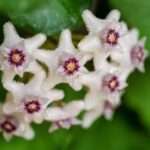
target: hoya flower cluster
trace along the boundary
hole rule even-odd
[[[42,49],[41,47],[46,40],[46,36],[42,34],[38,34],[30,38],[25,39],[20,37],[13,25],[9,22],[4,25],[4,40],[0,47],[0,68],[2,72],[2,82],[3,86],[8,92],[6,96],[6,100],[0,104],[0,129],[7,141],[13,136],[19,136],[28,139],[32,139],[35,135],[31,125],[33,122],[39,124],[46,120],[51,123],[49,131],[51,132],[62,127],[68,129],[73,125],[80,125],[85,128],[89,127],[96,119],[103,115],[110,120],[115,109],[120,103],[122,94],[127,85],[126,81],[130,73],[137,69],[144,72],[144,61],[147,56],[147,52],[144,47],[145,38],[139,40],[138,31],[135,29],[129,30],[124,22],[119,21],[120,17],[119,11],[114,10],[103,20],[95,17],[89,10],[85,10],[82,15],[88,31],[88,34],[79,43],[76,48],[73,44],[71,34],[68,28],[61,33],[57,48],[54,50]],[[81,90],[84,85],[88,89],[84,99],[74,100],[68,103],[63,102],[64,92],[55,88],[59,83],[66,83],[76,91]],[[21,82],[15,80],[18,75],[22,79],[26,73],[30,73],[33,76],[26,82]],[[87,62],[93,62],[94,70],[90,71],[86,67]],[[47,68],[47,72],[41,64],[44,64]]]

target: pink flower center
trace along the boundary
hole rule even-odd
[[[138,65],[140,63],[144,61],[144,50],[142,46],[135,46],[131,51],[131,60],[133,64]]]
[[[1,129],[8,133],[10,133],[14,132],[17,128],[17,124],[15,119],[11,117],[7,117],[0,125]]]
[[[63,67],[66,74],[71,75],[78,71],[80,66],[79,67],[79,63],[77,59],[75,58],[69,58],[69,59],[65,61]]]
[[[102,85],[105,90],[111,92],[112,92],[116,91],[119,86],[119,82],[117,76],[113,75],[106,75],[105,77],[104,75],[103,84],[104,85]]]
[[[119,33],[114,30],[115,29],[110,29],[107,33],[106,37],[105,42],[111,45],[116,45],[118,42],[119,37]]]
[[[40,101],[34,100],[30,101],[25,103],[25,110],[30,114],[32,114],[39,111],[41,108],[41,104],[38,102]]]
[[[9,54],[8,60],[10,63],[11,64],[17,66],[17,67],[22,65],[24,63],[25,59],[25,53],[24,55],[23,51],[16,49],[15,49],[11,50],[11,52]]]

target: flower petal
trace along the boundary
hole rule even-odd
[[[63,111],[63,109],[58,107],[51,107],[53,108],[49,108],[46,110],[45,119],[53,122],[65,119],[70,117],[70,114],[69,116],[68,112]]]
[[[119,11],[114,9],[115,10],[113,10],[107,15],[106,19],[112,21],[119,21],[120,17],[120,12]]]
[[[96,17],[94,15],[91,11],[87,10],[84,10],[82,16],[87,28],[89,31],[94,33],[98,33],[98,32],[103,26],[104,21],[99,19]]]
[[[32,50],[36,49],[42,45],[46,40],[46,36],[44,34],[40,33],[30,38],[26,39],[25,40],[25,45],[27,50]]]
[[[74,53],[75,48],[73,44],[72,43],[72,39],[70,30],[67,29],[63,31],[60,36],[59,43],[57,50],[62,51],[62,50],[68,53]]]
[[[82,126],[85,128],[89,128],[94,121],[99,117],[102,115],[103,111],[104,110],[100,108],[98,109],[94,109],[85,113],[83,120]]]
[[[70,116],[75,117],[78,115],[79,115],[79,114],[84,108],[84,101],[77,101],[73,100],[75,101],[69,103],[64,106],[63,110],[69,114]]]
[[[5,36],[4,41],[2,45],[6,45],[5,46],[10,48],[11,47],[15,45],[21,41],[22,40],[19,36],[15,28],[11,22],[6,22],[8,23],[5,23],[3,27],[4,29],[4,38]]]
[[[97,37],[99,36],[95,36],[90,35],[86,36],[83,40],[82,39],[78,45],[79,50],[86,52],[92,52],[92,53],[101,49],[101,43],[99,38]]]

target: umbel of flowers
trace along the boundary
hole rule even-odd
[[[68,129],[73,125],[80,125],[85,128],[87,128],[99,117],[103,116],[107,119],[111,119],[114,111],[120,104],[122,95],[127,85],[127,79],[131,72],[132,72],[136,69],[143,72],[144,70],[144,60],[148,55],[144,47],[145,38],[139,39],[139,34],[136,28],[129,30],[126,24],[120,20],[120,12],[116,10],[111,11],[105,19],[96,18],[89,10],[85,10],[82,15],[84,21],[87,28],[88,34],[79,42],[77,47],[74,46],[72,41],[71,32],[67,29],[62,31],[57,48],[53,50],[48,50],[40,48],[46,40],[46,36],[43,34],[38,34],[30,38],[25,39],[19,36],[11,22],[4,24],[4,40],[0,47],[0,68],[2,72],[2,82],[3,86],[8,92],[6,96],[6,100],[0,104],[0,132],[2,133],[6,140],[10,140],[13,136],[18,136],[26,139],[30,139],[34,138],[34,132],[32,128],[31,123],[41,124],[43,121],[47,121],[51,123],[49,130],[50,133],[60,128],[64,128]],[[81,90],[85,85],[88,89],[84,99],[70,101],[69,103],[63,102],[64,92],[55,88],[59,83],[66,83],[76,91]],[[22,77],[27,72],[33,75],[31,79],[27,83],[19,82],[15,80],[16,75]],[[90,72],[86,67],[87,62],[93,60],[94,70]],[[47,66],[48,70],[47,73],[38,61]],[[82,111],[82,116],[78,117]]]

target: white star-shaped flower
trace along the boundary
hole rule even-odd
[[[48,105],[54,101],[56,101],[62,99],[64,95],[62,91],[54,89],[43,89],[43,80],[44,80],[46,75],[45,74],[42,68],[38,65],[37,64],[37,68],[34,68],[37,74],[26,84],[21,83],[17,83],[17,82],[13,80],[5,81],[4,86],[11,92],[10,94],[10,98],[8,97],[4,106],[4,109],[5,113],[11,114],[13,112],[20,112],[25,114],[24,117],[27,122],[29,122],[33,121],[37,123],[41,123],[43,121],[45,113],[45,111]]]
[[[49,72],[48,78],[45,83],[47,83],[45,85],[49,87],[54,87],[56,84],[61,83],[67,83],[76,90],[80,90],[82,87],[81,83],[79,79],[79,76],[82,76],[82,74],[86,74],[88,72],[84,65],[85,65],[86,62],[91,59],[91,55],[83,52],[79,52],[74,46],[72,42],[70,30],[64,30],[60,36],[59,45],[54,51],[49,51],[39,50],[36,54],[35,52],[35,57],[40,61],[44,63],[48,66]]]
[[[126,24],[123,22],[119,22],[120,15],[119,11],[115,10],[111,11],[109,15],[105,18],[107,19],[99,19],[94,16],[89,10],[85,10],[83,13],[83,19],[89,32],[89,33],[78,45],[78,46],[81,51],[88,52],[92,53],[94,57],[94,65],[96,69],[100,69],[103,63],[108,57],[110,55],[115,52],[122,51],[123,45],[121,45],[123,38],[128,32],[128,30]]]
[[[10,114],[9,115],[3,112],[3,105],[1,105],[0,108],[0,132],[2,132],[5,139],[8,141],[14,136],[22,137],[29,140],[34,138],[34,132],[31,127],[29,123],[26,122],[23,118],[24,118],[23,115],[25,114],[15,112]]]
[[[120,103],[120,95],[117,95],[116,99],[112,98],[114,99],[102,99],[100,98],[102,97],[98,97],[101,99],[98,99],[99,98],[94,96],[98,96],[93,94],[90,97],[93,99],[97,99],[97,103],[92,109],[86,110],[85,115],[84,113],[82,125],[85,129],[86,128],[90,127],[93,122],[97,119],[103,115],[107,120],[113,119],[112,118],[113,114],[117,106],[118,107]]]
[[[38,34],[30,38],[25,39],[19,36],[15,28],[12,23],[9,22],[4,24],[4,40],[2,44],[0,46],[0,66],[2,71],[13,72],[14,72],[17,74],[22,75],[27,67],[29,66],[32,61],[34,61],[34,59],[32,55],[34,51],[35,51],[45,42],[46,38],[47,37],[43,34]]]
[[[144,47],[146,39],[147,38],[142,38],[141,40],[137,39],[139,38],[139,33],[137,29],[133,29],[127,33],[124,37],[122,42],[121,45],[123,45],[124,49],[121,50],[123,50],[122,53],[113,53],[111,56],[111,60],[119,64],[122,69],[127,70],[130,72],[134,70],[136,68],[141,71],[143,72],[144,70],[144,62],[148,55],[148,49],[147,51]]]
[[[82,83],[83,84],[89,88],[89,90],[86,95],[85,100],[85,108],[88,110],[93,108],[96,107],[96,106],[98,102],[96,101],[111,99],[115,100],[118,99],[119,95],[121,95],[127,85],[126,80],[126,76],[124,76],[124,72],[119,72],[117,68],[111,67],[105,67],[105,69],[104,70],[92,72],[81,77]]]
[[[51,122],[52,122],[52,126],[50,127],[49,131],[52,132],[60,128],[63,128],[68,129],[73,125],[77,125],[81,124],[81,122],[77,117],[80,113],[83,109],[84,111],[84,103],[85,102],[77,100],[79,101],[73,101],[67,104],[66,104],[62,107],[57,106],[53,107],[47,109],[45,119]]]
[[[86,111],[83,117],[83,127],[87,128],[88,127],[99,117],[103,115],[108,119],[111,119],[114,109],[120,104],[122,93],[123,93],[125,88],[127,85],[126,81],[127,79],[126,73],[118,69],[119,68],[108,64],[107,65],[105,64],[100,71],[95,71],[85,75],[81,77],[82,83],[83,84],[88,87],[89,90],[85,96],[85,109]]]

